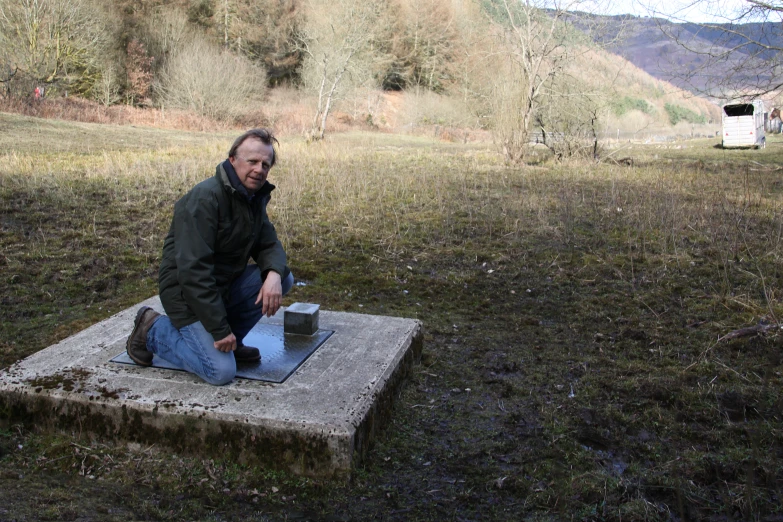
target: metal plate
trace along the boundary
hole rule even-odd
[[[335,332],[330,330],[319,330],[312,335],[285,334],[283,325],[257,324],[242,341],[247,346],[257,347],[261,354],[261,361],[253,363],[238,363],[236,377],[276,383],[282,383],[319,347]],[[184,371],[179,367],[155,355],[152,367]],[[124,351],[113,358],[111,362],[136,365]]]

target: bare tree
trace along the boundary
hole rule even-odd
[[[380,39],[380,43],[391,58],[383,74],[384,87],[392,89],[402,89],[414,86],[420,86],[435,92],[443,92],[454,82],[456,59],[460,51],[459,18],[462,13],[461,2],[453,2],[449,0],[393,0],[387,18],[392,23],[384,24],[385,30]]]
[[[185,42],[191,40],[197,32],[188,22],[186,15],[179,10],[168,7],[159,7],[143,18],[138,31],[139,38],[144,44],[150,56],[154,57],[153,69],[157,70],[163,67],[168,59],[172,55],[183,46]]]
[[[223,31],[223,44],[225,49],[229,49],[229,29],[231,21],[232,13],[232,9],[229,3],[229,0],[223,0],[222,5]]]
[[[557,91],[551,94],[554,103],[545,104],[533,115],[537,141],[548,148],[558,160],[575,157],[597,158],[600,152],[599,137],[603,118],[607,110],[607,98],[598,94],[598,90],[586,89],[584,83],[575,81],[573,76],[564,78],[555,85]]]
[[[11,92],[10,85],[14,78],[18,72],[18,66],[11,69],[10,64],[1,62],[2,63],[4,70],[0,71],[0,84],[2,84],[2,96],[9,96]]]
[[[34,84],[47,84],[52,88],[63,82],[65,88],[72,87],[87,93],[98,77],[106,56],[110,54],[111,38],[110,30],[107,25],[111,17],[100,5],[88,0],[0,0],[0,70],[7,69],[17,72],[15,80],[22,82],[20,88],[25,90]]]
[[[675,82],[695,92],[720,99],[729,99],[756,96],[779,92],[783,86],[783,0],[745,0],[740,4],[729,5],[725,3],[705,0],[691,0],[684,7],[670,4],[663,9],[650,5],[646,7],[649,14],[654,17],[661,31],[694,57],[686,63],[668,62],[668,73]],[[685,19],[697,16],[712,22],[694,23]]]
[[[273,84],[290,82],[298,78],[302,59],[301,53],[298,49],[295,36],[299,31],[304,15],[305,7],[300,0],[216,0],[212,29],[225,47],[236,53],[244,55],[263,66],[267,72],[268,80]]]
[[[100,77],[93,87],[92,91],[92,95],[94,99],[106,106],[113,105],[121,100],[120,92],[121,88],[120,82],[117,74],[114,68],[110,66],[101,72]]]
[[[602,27],[599,19],[583,15],[585,10],[595,9],[597,2],[590,0],[493,0],[488,3],[488,13],[493,24],[504,45],[502,51],[510,63],[506,72],[510,77],[498,76],[495,95],[499,102],[494,104],[495,135],[508,161],[516,163],[524,162],[528,149],[536,114],[540,114],[538,124],[545,122],[546,106],[562,101],[563,86],[570,81],[569,68],[592,51],[593,45],[587,38]],[[576,31],[570,22],[578,17],[582,32]],[[573,97],[572,87],[568,88],[568,96]],[[583,91],[581,96],[590,96],[589,92]]]
[[[349,0],[308,0],[308,16],[300,35],[301,49],[305,56],[303,68],[303,79],[306,87],[316,95],[317,102],[309,139],[323,139],[328,117],[335,101],[345,92],[347,83],[362,84],[372,80],[372,47],[381,5],[381,0],[367,0],[360,2]]]

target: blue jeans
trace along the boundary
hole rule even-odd
[[[236,361],[232,352],[221,352],[214,347],[214,338],[203,326],[201,322],[196,322],[180,329],[176,329],[165,314],[156,320],[147,334],[147,350],[184,370],[197,375],[210,384],[221,385],[230,382],[236,374]],[[256,265],[248,265],[243,274],[232,283],[226,308],[230,327],[239,344],[242,340],[262,317],[262,304],[255,305],[262,284],[261,273]],[[284,295],[289,292],[295,280],[290,272],[282,282],[282,290]]]

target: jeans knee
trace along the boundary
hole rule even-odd
[[[209,374],[204,376],[204,380],[210,384],[218,386],[228,384],[236,375],[236,367],[234,364],[233,367],[223,366],[217,367],[214,371]]]
[[[212,357],[211,371],[205,371],[204,380],[213,385],[223,385],[233,380],[236,375],[236,362],[232,352],[227,353],[222,353],[217,357]]]

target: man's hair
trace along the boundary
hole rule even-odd
[[[236,152],[239,146],[245,141],[250,138],[254,138],[259,140],[264,144],[272,146],[273,150],[273,153],[271,161],[272,166],[275,165],[277,152],[274,144],[280,145],[278,141],[269,129],[263,128],[255,128],[247,131],[236,139],[229,150],[228,157],[232,158],[236,156]]]

